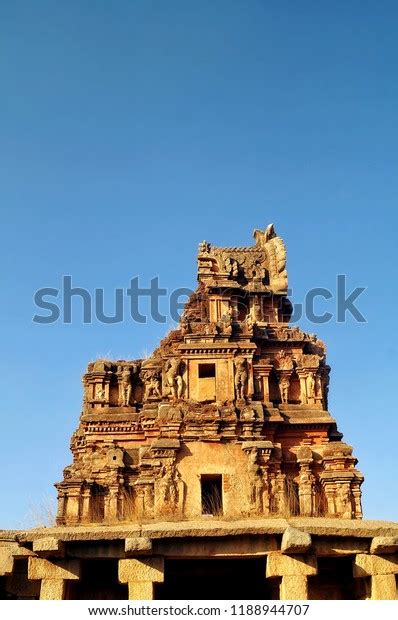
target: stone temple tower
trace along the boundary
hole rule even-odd
[[[345,444],[328,409],[329,369],[322,340],[289,323],[293,309],[287,295],[286,249],[272,224],[264,230],[254,230],[254,244],[248,247],[218,247],[202,241],[198,254],[198,286],[186,305],[177,329],[170,332],[148,359],[124,360],[99,359],[89,364],[83,379],[84,398],[79,424],[71,439],[72,461],[57,484],[58,509],[56,526],[22,531],[0,531],[0,598],[174,600],[213,599],[395,599],[397,595],[398,554],[398,524],[362,520],[361,491],[362,475],[357,469],[351,446]]]
[[[325,346],[317,337],[290,326],[291,305],[287,297],[286,251],[284,243],[271,224],[264,230],[254,230],[254,245],[247,247],[217,247],[202,241],[198,255],[198,287],[187,303],[178,328],[165,338],[149,359],[115,360],[100,359],[90,364],[83,378],[84,400],[79,425],[72,438],[73,464],[65,469],[63,480],[56,485],[59,493],[57,524],[71,525],[95,522],[107,523],[172,517],[184,519],[210,515],[230,518],[278,515],[326,516],[357,519],[362,517],[360,487],[363,480],[350,446],[344,442],[328,409],[329,367],[326,362]]]

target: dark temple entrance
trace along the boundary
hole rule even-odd
[[[120,584],[118,580],[118,559],[96,559],[94,560],[81,560],[81,577],[79,581],[67,581],[65,598],[72,600],[128,600],[128,589],[126,584]]]
[[[278,583],[273,583],[266,579],[266,558],[244,559],[201,559],[179,560],[165,560],[165,583],[155,585],[155,600],[211,600],[268,599],[278,598]]]

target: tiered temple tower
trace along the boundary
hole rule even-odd
[[[329,367],[326,362],[324,344],[317,337],[289,324],[292,308],[287,296],[286,252],[284,243],[270,224],[265,231],[254,230],[254,245],[247,247],[216,247],[207,242],[200,243],[198,257],[198,287],[187,303],[178,328],[169,333],[149,359],[112,361],[102,358],[90,364],[83,378],[84,392],[83,408],[78,428],[71,440],[73,464],[65,469],[63,480],[58,483],[58,525],[73,525],[87,523],[198,518],[203,515],[236,518],[252,516],[325,516],[355,519],[362,518],[360,487],[364,477],[357,469],[351,446],[344,443],[328,410]]]

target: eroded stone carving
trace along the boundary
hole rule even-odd
[[[261,469],[257,461],[258,457],[256,448],[252,448],[248,456],[248,471],[250,483],[250,503],[251,511],[260,514],[263,512],[263,498],[264,482],[263,482]]]
[[[129,406],[131,397],[132,390],[131,379],[131,368],[127,365],[119,366],[118,370],[119,376],[119,406]]]
[[[244,358],[238,358],[235,362],[235,382],[236,398],[239,400],[244,400],[247,394],[248,376],[247,360]]]
[[[165,382],[168,389],[171,395],[175,399],[181,399],[183,395],[184,385],[183,378],[181,372],[181,360],[178,358],[172,358],[167,360],[165,366]]]

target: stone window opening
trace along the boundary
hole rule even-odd
[[[206,401],[213,402],[216,400],[216,363],[200,363],[198,366],[198,381],[199,395],[198,399],[202,401]]]
[[[215,378],[216,374],[215,365],[214,363],[200,363],[198,369],[198,374],[199,378]]]
[[[223,514],[223,505],[222,482],[222,475],[201,475],[201,492],[202,514],[205,515],[219,516]]]

